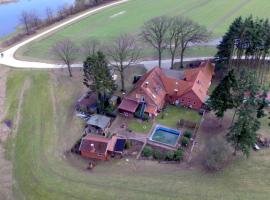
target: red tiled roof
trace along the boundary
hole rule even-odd
[[[145,113],[146,112],[154,114],[157,113],[157,107],[153,105],[149,104],[147,104],[145,109]]]
[[[117,141],[118,137],[117,136],[113,136],[110,141],[108,146],[107,150],[113,152],[115,147],[115,145]]]
[[[165,97],[167,93],[162,80],[163,73],[160,68],[156,67],[157,68],[154,68],[148,72],[143,76],[141,78],[137,83],[132,91],[128,94],[128,98],[136,100],[138,102],[140,102],[142,97],[144,97],[145,102],[152,105],[152,106],[156,106],[159,110],[163,106]]]
[[[139,104],[137,101],[127,98],[124,98],[118,108],[119,109],[128,111],[134,113],[136,110]]]
[[[145,74],[136,84],[134,88],[126,97],[123,101],[127,98],[131,100],[135,101],[139,103],[142,96],[147,104],[146,111],[147,112],[154,114],[160,109],[163,107],[166,95],[177,96],[179,97],[191,91],[199,98],[201,102],[204,102],[207,96],[207,93],[210,86],[212,77],[214,73],[214,66],[211,62],[207,61],[208,62],[202,62],[198,68],[184,70],[184,80],[179,80],[166,76],[164,72],[158,67],[154,68]],[[121,109],[125,106],[121,106],[122,102],[119,107]],[[122,103],[126,105],[126,102]]]
[[[107,151],[107,147],[110,140],[110,139],[97,136],[93,135],[86,135],[82,140],[79,149],[81,151],[90,152],[101,153],[105,153]]]

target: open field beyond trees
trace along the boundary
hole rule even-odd
[[[130,33],[137,34],[145,21],[157,16],[164,15],[181,15],[186,16],[206,27],[213,32],[212,38],[220,38],[225,32],[232,21],[239,16],[247,16],[251,14],[255,16],[268,18],[270,6],[268,0],[229,0],[231,1],[223,0],[216,1],[202,0],[165,0],[131,0],[119,6],[110,8],[85,18],[56,32],[38,40],[38,42],[33,42],[25,46],[19,50],[16,56],[25,59],[49,61],[54,60],[53,56],[49,53],[51,46],[61,39],[68,37],[79,45],[84,41],[88,39],[95,38],[99,39],[104,42],[109,41],[114,37],[119,35],[122,33]],[[211,47],[201,48],[202,49],[192,48],[188,55],[204,56],[207,55],[213,55],[215,52],[215,48]],[[147,49],[144,53],[146,57],[153,56],[153,52]]]
[[[168,165],[150,161],[116,160],[100,164],[92,172],[85,170],[87,162],[66,152],[82,134],[82,129],[81,121],[74,117],[74,101],[82,94],[83,86],[81,82],[81,72],[77,70],[72,78],[67,77],[66,73],[60,70],[48,71],[24,70],[11,70],[8,79],[7,106],[12,104],[14,108],[9,107],[10,113],[8,117],[13,118],[18,106],[18,96],[13,94],[21,90],[26,80],[29,84],[24,94],[20,115],[20,121],[17,134],[11,140],[14,145],[8,145],[6,150],[10,153],[9,157],[13,164],[13,171],[15,179],[14,190],[16,199],[39,200],[56,200],[122,199],[151,200],[178,199],[193,200],[198,199],[207,200],[226,199],[237,200],[241,199],[250,200],[263,200],[269,197],[270,177],[269,173],[270,161],[270,150],[263,150],[252,154],[249,159],[238,158],[223,171],[214,175],[206,173],[197,166],[190,168],[184,165]],[[217,123],[210,123],[199,133],[206,138],[210,136],[209,130],[216,130]]]

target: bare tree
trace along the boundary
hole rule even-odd
[[[185,51],[190,43],[198,43],[207,41],[210,36],[211,33],[207,31],[207,30],[205,27],[198,24],[189,19],[185,18],[178,18],[177,23],[174,24],[177,26],[178,26],[178,32],[179,30],[177,37],[181,38],[180,39],[180,44],[178,48],[179,48],[180,52],[180,66],[182,69],[183,65],[183,59]]]
[[[82,43],[81,53],[82,52],[85,57],[87,57],[96,53],[100,50],[101,50],[101,45],[100,41],[96,39],[93,39],[91,40],[88,39],[86,40]]]
[[[65,8],[66,10],[65,5],[61,5],[63,6],[59,6],[57,10],[57,14],[58,20],[60,20],[64,19],[66,15],[65,14]]]
[[[121,81],[121,91],[125,91],[125,70],[132,64],[134,64],[138,62],[140,51],[138,47],[136,42],[136,38],[134,36],[126,34],[123,34],[116,38],[111,45],[107,47],[107,54],[109,58],[111,66],[117,71],[120,73]]]
[[[49,7],[47,7],[45,11],[46,13],[46,18],[47,24],[53,23],[52,22],[54,18],[53,11],[50,7]]]
[[[31,17],[29,13],[25,11],[24,10],[21,14],[20,19],[19,18],[20,22],[24,25],[25,30],[27,34],[30,34],[31,26]]]
[[[71,66],[73,64],[77,57],[78,50],[74,43],[69,39],[66,38],[58,42],[53,46],[52,51],[56,57],[58,59],[62,62],[67,65],[69,73],[69,76],[72,77]]]
[[[181,44],[181,33],[183,32],[182,29],[185,28],[181,25],[182,23],[182,18],[177,16],[171,18],[171,22],[168,31],[168,37],[169,47],[169,51],[171,55],[171,68],[173,68],[174,64],[175,57],[177,52],[178,51]]]
[[[162,17],[157,17],[150,20],[145,23],[142,29],[142,33],[141,34],[145,41],[149,43],[153,48],[157,50],[158,54],[159,63],[159,67],[161,67],[161,63],[162,55],[163,51],[167,48],[166,39],[168,30],[170,23],[170,22],[166,16],[160,16]]]
[[[38,28],[38,27],[41,22],[41,20],[38,16],[36,12],[31,12],[29,16],[30,16],[30,21],[31,27],[33,27]]]

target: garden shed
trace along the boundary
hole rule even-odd
[[[89,125],[96,128],[101,130],[103,131],[111,125],[111,118],[103,115],[98,114],[94,114],[94,116],[93,114],[87,122],[87,125]]]

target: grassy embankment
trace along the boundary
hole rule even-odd
[[[116,163],[111,163],[100,165],[91,173],[75,166],[82,161],[77,158],[76,163],[71,164],[68,155],[64,153],[80,135],[80,122],[73,118],[72,112],[74,99],[76,99],[81,83],[74,79],[70,79],[62,75],[39,71],[14,71],[9,78],[10,86],[8,91],[9,95],[8,101],[14,102],[17,97],[10,93],[18,88],[21,81],[15,81],[21,79],[29,79],[31,84],[24,97],[20,124],[17,135],[14,139],[14,154],[12,159],[16,181],[14,188],[17,200],[24,196],[27,200],[74,199],[86,200],[91,199],[185,199],[189,200],[198,199],[214,200],[219,199],[241,199],[254,200],[267,199],[269,195],[270,177],[268,172],[270,167],[269,150],[265,150],[252,154],[249,159],[238,159],[224,171],[215,175],[207,174],[196,168],[192,169],[182,169],[173,165],[163,165],[141,161],[127,163],[124,159]]]

